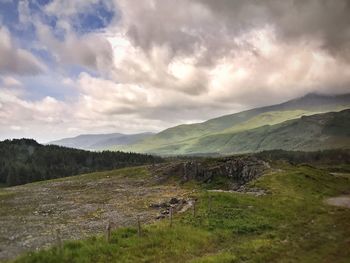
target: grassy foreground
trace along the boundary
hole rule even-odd
[[[235,193],[211,193],[204,190],[199,190],[196,216],[192,216],[192,211],[175,215],[171,229],[167,219],[154,224],[143,226],[142,236],[138,237],[136,228],[122,228],[113,232],[109,244],[104,236],[95,236],[85,240],[64,242],[63,248],[54,247],[50,249],[26,254],[18,258],[14,262],[137,262],[221,262],[350,262],[350,209],[329,206],[324,203],[325,198],[340,195],[346,191],[350,190],[350,177],[346,175],[342,176],[333,176],[326,171],[307,166],[298,166],[280,165],[277,169],[255,181],[251,186],[265,189],[268,194],[261,196],[257,196]]]

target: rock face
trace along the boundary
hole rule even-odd
[[[210,182],[214,177],[221,176],[227,177],[231,179],[231,181],[239,185],[244,184],[262,175],[265,170],[269,167],[268,163],[254,157],[247,156],[245,157],[234,157],[219,159],[215,162],[197,161],[197,160],[178,163],[171,165],[166,167],[164,174],[169,176],[173,175],[176,176],[181,177],[182,181],[185,182],[191,180],[196,180],[206,182]]]

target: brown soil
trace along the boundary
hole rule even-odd
[[[148,175],[145,168],[131,168],[135,171],[119,175],[118,171],[79,176],[42,182],[20,186],[0,189],[0,260],[12,258],[24,252],[50,246],[57,242],[56,232],[59,228],[63,240],[72,239],[77,239],[104,232],[107,224],[112,221],[116,227],[135,225],[139,215],[143,223],[150,222],[155,219],[159,211],[149,208],[150,203],[162,202],[173,197],[183,198],[190,194],[188,190],[181,189],[178,185],[156,185],[156,179]],[[143,176],[135,176],[139,171]],[[129,178],[126,174],[131,174]]]

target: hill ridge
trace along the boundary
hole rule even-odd
[[[178,150],[178,148],[182,148],[183,152],[177,152],[180,154],[187,154],[186,149],[198,140],[207,136],[225,133],[241,132],[246,130],[250,130],[267,125],[274,125],[286,121],[299,118],[305,116],[333,111],[339,111],[350,108],[350,93],[338,95],[329,95],[312,93],[305,96],[277,104],[248,110],[211,119],[201,123],[187,124],[180,125],[166,129],[137,143],[129,145],[125,147],[120,147],[115,149],[131,150],[139,152],[163,153],[163,151],[157,152],[156,149],[163,149],[173,145],[172,149]]]

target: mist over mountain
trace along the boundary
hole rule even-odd
[[[89,134],[79,135],[75,137],[70,138],[66,138],[50,142],[48,144],[63,146],[73,148],[89,150],[100,150],[109,149],[113,147],[123,146],[136,143],[140,141],[153,135],[150,131],[145,133],[135,134],[124,134],[120,133],[104,134]]]

